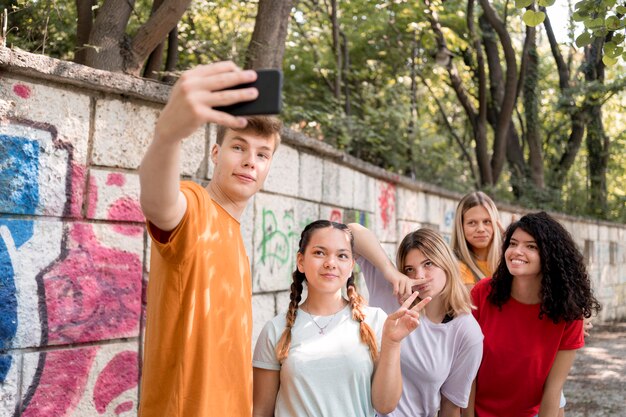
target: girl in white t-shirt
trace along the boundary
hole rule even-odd
[[[388,258],[372,232],[358,224],[349,224],[354,236],[356,253],[368,288],[370,305],[389,311],[395,310],[400,300],[417,289],[420,297],[432,297],[431,301],[424,309],[420,318],[420,327],[402,340],[401,361],[401,371],[403,379],[403,391],[397,408],[387,415],[397,417],[459,417],[462,408],[467,407],[472,383],[481,362],[483,345],[483,336],[479,326],[471,313],[471,299],[461,279],[458,263],[450,248],[438,233],[429,229],[422,229],[409,233],[400,244],[397,255],[397,269]]]
[[[302,233],[297,256],[297,269],[293,274],[289,309],[286,315],[279,315],[266,324],[257,341],[253,361],[254,386],[253,413],[255,417],[276,416],[345,416],[372,417],[377,412],[389,412],[395,408],[402,391],[402,379],[400,371],[400,341],[419,326],[419,313],[431,299],[427,297],[411,309],[407,308],[417,297],[412,295],[399,309],[394,309],[388,317],[382,310],[365,306],[362,298],[357,294],[352,273],[354,264],[352,235],[347,225],[321,220],[309,224]],[[304,282],[307,286],[307,299],[300,305]],[[342,288],[347,288],[347,301],[342,295]]]

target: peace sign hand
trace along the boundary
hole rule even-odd
[[[407,336],[419,326],[419,314],[432,299],[431,297],[427,297],[421,301],[410,310],[409,307],[417,297],[419,293],[416,291],[406,300],[398,310],[388,316],[384,325],[382,338],[384,342],[399,343]]]

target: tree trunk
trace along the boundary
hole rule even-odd
[[[85,64],[94,68],[112,71],[123,72],[124,68],[124,55],[127,55],[123,50],[128,48],[125,31],[134,4],[134,0],[107,0],[103,4],[97,14],[89,39],[89,47],[85,49]]]
[[[165,38],[164,41],[159,43],[157,47],[151,52],[147,60],[143,73],[144,78],[157,79],[159,78],[158,71],[161,70],[163,53],[165,48]],[[163,0],[154,0],[151,12],[152,16],[156,11],[162,4]]]
[[[77,36],[74,62],[81,64],[85,64],[86,60],[86,50],[93,24],[93,12],[94,0],[76,0],[77,16]]]
[[[247,50],[245,67],[254,69],[269,68],[282,68],[282,64],[288,27],[293,0],[260,0],[253,33],[250,43]]]
[[[341,80],[342,62],[341,45],[340,47],[339,33],[340,31],[338,19],[338,9],[337,0],[331,0],[331,16],[332,30],[333,48],[335,55],[336,74],[335,78],[334,89],[334,95],[336,99],[339,99],[341,94]]]
[[[504,24],[499,18],[488,0],[479,0],[484,11],[485,17],[497,33],[504,53],[506,65],[506,74],[503,100],[501,106],[496,129],[494,133],[494,144],[491,162],[493,182],[496,183],[503,168],[506,156],[506,149],[509,129],[516,100],[517,82],[517,64],[515,54],[510,36]]]
[[[587,126],[586,144],[588,153],[588,166],[589,186],[588,209],[590,214],[600,217],[605,217],[608,211],[606,174],[608,169],[609,151],[609,139],[604,130],[602,119],[602,103],[592,98],[589,107],[589,122]],[[604,84],[604,64],[601,59],[604,42],[604,38],[596,38],[589,47],[585,48],[585,65],[583,70],[587,81]]]
[[[171,74],[175,71],[178,60],[178,31],[176,27],[168,34],[168,43],[166,59],[165,66],[165,71],[166,75],[163,77],[163,81],[167,83],[174,83],[177,79]]]
[[[526,72],[524,76],[523,89],[523,93],[524,113],[526,121],[526,139],[529,149],[529,154],[528,156],[530,172],[530,178],[535,187],[539,189],[544,189],[544,175],[542,149],[542,143],[540,130],[538,97],[539,67],[536,39],[536,29],[528,26],[527,35],[529,42],[528,55],[526,61]]]

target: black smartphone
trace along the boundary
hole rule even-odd
[[[235,89],[251,87],[256,87],[259,93],[257,99],[252,101],[242,102],[226,106],[215,107],[216,110],[222,111],[236,116],[257,115],[271,115],[280,113],[282,106],[282,79],[283,81],[282,71],[277,69],[260,69],[255,71],[257,72],[257,79],[253,82],[238,85],[228,89]]]

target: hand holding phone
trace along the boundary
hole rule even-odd
[[[257,71],[257,80],[251,83],[240,84],[230,89],[236,89],[252,87],[256,87],[259,93],[257,99],[250,101],[237,103],[226,106],[216,107],[213,109],[238,116],[255,115],[269,115],[280,114],[282,107],[282,71],[275,69],[261,69]]]

